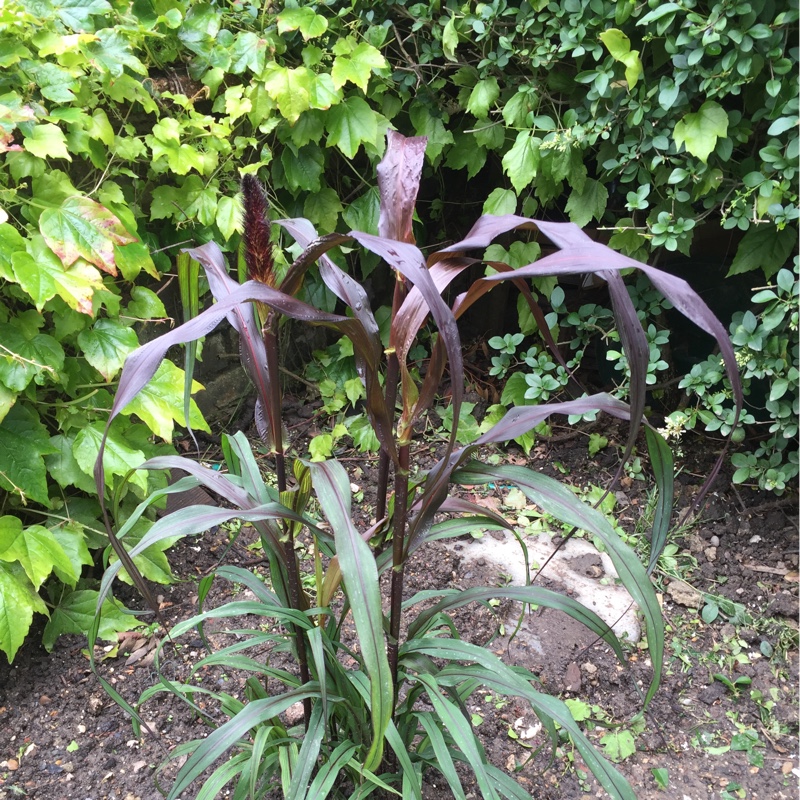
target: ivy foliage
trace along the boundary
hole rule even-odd
[[[482,206],[484,213],[544,214],[613,229],[609,243],[626,254],[649,258],[650,250],[688,251],[703,225],[739,229],[743,236],[730,272],[761,270],[770,279],[782,268],[797,243],[798,60],[794,37],[798,11],[785,2],[644,2],[623,0],[423,2],[334,0],[327,3],[198,0],[6,0],[0,8],[0,513],[21,524],[26,542],[40,535],[37,525],[53,533],[43,546],[48,567],[26,568],[15,521],[0,529],[0,646],[12,658],[36,612],[50,612],[80,590],[87,555],[106,547],[89,477],[111,399],[110,386],[126,357],[137,346],[141,322],[164,319],[169,315],[153,288],[173,267],[169,247],[215,239],[230,253],[238,248],[241,228],[238,186],[241,173],[255,173],[269,186],[274,214],[310,218],[320,232],[352,229],[377,232],[378,195],[364,177],[372,175],[391,125],[406,134],[425,135],[429,141],[418,213],[428,241],[458,238],[459,212],[450,201]],[[114,426],[106,457],[110,491],[119,490],[122,506],[147,490],[140,476],[123,483],[126,472],[165,445],[175,424],[184,422],[179,400],[184,376],[168,365]],[[312,271],[303,289],[305,295],[335,303]],[[66,570],[55,532],[68,528],[76,532],[76,544],[60,546],[73,568]],[[370,253],[349,266],[365,279],[377,263]],[[169,577],[165,558],[151,573]]]

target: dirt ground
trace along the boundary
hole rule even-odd
[[[526,616],[521,634],[511,639],[514,609],[503,606],[506,635],[491,642],[491,650],[539,675],[547,690],[571,701],[588,734],[628,777],[640,800],[787,800],[798,796],[798,502],[731,486],[724,472],[697,522],[669,542],[678,547],[655,576],[667,625],[665,673],[661,688],[643,717],[638,716],[650,673],[647,651],[631,644],[627,668],[618,664],[609,650],[569,618],[551,610]],[[111,701],[90,671],[84,638],[62,637],[48,656],[33,635],[11,665],[0,661],[0,800],[25,797],[46,800],[152,800],[161,796],[154,784],[155,769],[171,747],[202,734],[202,728],[170,698],[149,702],[142,713],[158,735],[137,739],[124,712]],[[534,715],[522,704],[478,692],[468,705],[491,762],[515,774],[519,783],[538,800],[583,800],[604,795],[567,741],[561,744],[553,764],[548,753],[529,759],[543,736]],[[446,548],[420,550],[408,568],[406,590],[502,584],[503,572],[468,557],[475,540],[467,537]],[[229,544],[229,531],[220,529],[178,544],[169,556],[180,583],[158,588],[168,618],[172,624],[196,612],[197,581],[212,569]],[[557,429],[551,440],[541,440],[528,459],[533,466],[581,488],[610,478],[616,458],[612,446],[588,459],[585,434],[560,436]],[[147,656],[131,664],[122,649],[101,663],[104,674],[131,703],[158,679]],[[707,443],[688,442],[677,487],[677,506],[686,508],[713,456]],[[634,536],[647,499],[642,482],[628,479],[617,497],[617,512],[623,528]],[[469,639],[483,643],[495,634],[498,620],[488,609],[461,611],[456,619]],[[202,656],[202,641],[190,634],[168,668],[178,677]],[[255,560],[245,531],[226,556],[226,563],[246,564]],[[241,685],[239,677],[211,670],[203,679],[234,694]],[[453,797],[439,776],[431,774],[425,789],[427,800]],[[375,461],[347,461],[369,487]],[[216,581],[209,601],[213,604],[231,599],[231,585]],[[711,594],[720,612],[710,623],[700,615]],[[507,498],[501,488],[486,491],[502,509]],[[467,798],[481,796],[464,775]],[[122,597],[136,607],[142,604],[123,587]],[[129,639],[129,651],[145,639]],[[584,568],[597,569],[590,558]]]

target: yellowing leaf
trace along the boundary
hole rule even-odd
[[[232,197],[224,195],[217,204],[215,220],[218,228],[226,241],[236,232],[241,232],[242,228],[242,219],[241,196]]]
[[[293,125],[302,113],[310,108],[310,87],[313,77],[313,73],[305,67],[290,69],[274,64],[270,64],[265,74],[264,85],[269,96],[275,101],[282,116]]]
[[[629,89],[633,89],[641,75],[643,71],[643,67],[638,50],[631,50],[629,37],[620,30],[612,28],[601,33],[599,37],[614,59],[624,64],[626,68],[625,75]]]
[[[184,372],[170,361],[165,359],[159,367],[155,375],[145,387],[125,408],[121,413],[125,415],[135,414],[141,418],[154,433],[166,441],[171,441],[175,422],[185,426],[183,398],[184,390]],[[209,431],[208,426],[193,399],[190,408],[190,422],[192,429]],[[201,390],[204,386],[193,380],[192,393]]]
[[[72,565],[63,549],[50,531],[42,526],[36,525],[24,528],[17,517],[5,516],[0,518],[0,561],[11,562],[18,561],[36,590],[37,590],[57,565],[63,573],[70,574],[74,572]]]
[[[718,139],[727,137],[728,117],[724,109],[714,101],[706,101],[696,113],[688,113],[675,125],[673,136],[677,148],[684,144],[688,152],[698,157],[705,164],[709,155],[714,151]]]
[[[67,270],[60,260],[47,246],[41,236],[35,236],[29,243],[29,252],[13,253],[12,260],[15,280],[32,299],[37,309],[41,310],[45,302],[58,294],[72,309],[93,317],[93,306],[92,299],[95,292],[104,289],[101,274],[96,268],[81,260]]]
[[[387,62],[378,49],[363,41],[349,53],[336,56],[331,70],[331,74],[335,87],[339,89],[349,82],[355,84],[366,94],[369,79],[373,69],[380,69],[387,66]]]
[[[458,34],[455,28],[455,17],[451,16],[445,25],[442,36],[442,46],[445,57],[450,61],[456,62],[455,52],[458,44]]]
[[[71,161],[71,157],[68,151],[65,136],[59,127],[51,123],[36,124],[29,135],[23,137],[23,148],[39,158],[63,158]]]
[[[39,229],[48,245],[61,259],[65,267],[70,267],[79,257],[112,275],[117,275],[113,249],[114,244],[122,245],[136,241],[125,229],[119,219],[105,207],[86,197],[74,196],[66,199],[59,208],[43,210],[39,220]]]
[[[109,486],[113,485],[113,475],[125,476],[130,470],[144,462],[145,457],[143,452],[129,445],[114,425],[107,436],[103,460],[106,482]],[[105,426],[102,422],[83,427],[76,436],[73,452],[80,468],[88,475],[93,475],[94,465],[98,456]],[[142,494],[147,491],[147,476],[142,470],[135,470],[130,479],[130,483],[139,489]]]

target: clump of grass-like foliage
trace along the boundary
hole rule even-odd
[[[307,219],[278,222],[304,249],[280,282],[274,274],[264,192],[252,177],[244,181],[246,259],[250,280],[241,285],[229,277],[223,254],[213,242],[188,252],[204,269],[216,303],[186,323],[138,349],[126,362],[110,417],[114,418],[150,379],[171,345],[195,342],[226,317],[239,333],[244,366],[258,393],[256,418],[260,435],[270,444],[277,487],[266,481],[243,434],[222,438],[226,470],[216,471],[183,457],[149,459],[143,469],[182,469],[190,476],[151,496],[116,532],[107,515],[108,533],[119,559],[105,574],[100,602],[122,566],[152,601],[131,557],[161,539],[197,534],[236,517],[256,527],[270,567],[270,587],[244,568],[225,566],[216,575],[248,587],[255,598],[207,610],[171,629],[172,640],[214,618],[250,615],[284,632],[266,633],[256,627],[230,647],[208,655],[194,669],[213,664],[252,672],[244,699],[163,678],[141,701],[162,690],[175,694],[203,719],[211,719],[198,703],[215,701],[229,719],[203,738],[176,747],[170,758],[187,756],[167,797],[175,798],[214,766],[197,797],[214,798],[229,783],[234,798],[261,797],[279,783],[286,798],[365,797],[376,792],[421,799],[423,774],[438,770],[457,798],[464,798],[455,763],[468,763],[484,798],[529,798],[511,776],[489,763],[466,713],[465,702],[478,688],[528,701],[554,744],[564,729],[601,785],[615,799],[636,797],[626,779],[594,749],[561,701],[543,692],[534,675],[457,636],[449,613],[465,604],[499,598],[558,609],[586,625],[625,662],[624,651],[614,632],[596,614],[571,598],[537,586],[450,590],[404,598],[404,568],[413,552],[475,529],[512,529],[501,515],[459,497],[452,487],[500,482],[516,486],[545,512],[600,539],[645,621],[653,674],[643,702],[649,703],[658,687],[663,665],[664,625],[649,574],[664,544],[672,505],[672,456],[660,435],[647,427],[647,441],[660,493],[649,569],[622,540],[604,517],[555,480],[525,467],[479,463],[480,446],[515,439],[554,413],[576,415],[598,410],[630,421],[628,456],[643,422],[648,345],[619,271],[640,268],[673,305],[718,340],[734,386],[738,387],[730,344],[722,326],[685,282],[593,243],[576,225],[536,221],[513,215],[480,217],[465,239],[425,258],[413,242],[412,219],[426,141],[389,132],[387,151],[378,171],[381,205],[379,236],[356,231],[319,237]],[[512,280],[524,294],[546,337],[550,334],[525,279],[536,275],[597,272],[608,284],[631,373],[630,405],[603,393],[540,406],[516,407],[471,445],[457,448],[455,435],[464,391],[459,317],[501,280]],[[351,340],[365,390],[365,407],[381,448],[375,526],[364,531],[353,521],[351,480],[341,462],[289,460],[282,431],[278,344],[282,316],[330,328]],[[389,347],[384,350],[365,289],[326,257],[326,251],[345,243],[377,253],[396,274]],[[518,229],[537,230],[558,249],[538,262],[514,271],[501,262],[448,305],[442,293],[497,236]],[[453,424],[442,458],[416,482],[411,448],[416,424],[434,399],[446,366],[451,377]],[[129,553],[124,536],[160,496],[199,484],[224,498],[229,507],[190,506],[161,517]],[[324,312],[296,298],[306,271],[313,262],[345,313]],[[437,330],[428,370],[417,383],[406,359],[428,318]],[[294,673],[278,669],[253,654],[279,643],[290,648],[298,667]],[[316,554],[313,577],[304,580],[294,543],[301,534],[312,537]],[[281,714],[298,700],[303,702],[304,722],[290,727]],[[357,641],[342,641],[343,622],[350,615]],[[95,469],[99,496],[104,496],[102,449]],[[379,575],[390,573],[385,613]],[[266,679],[284,690],[269,696]],[[310,513],[312,496],[323,520]],[[418,600],[437,600],[420,611]]]

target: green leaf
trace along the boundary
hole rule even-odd
[[[309,101],[312,109],[321,110],[326,110],[340,102],[342,98],[342,94],[341,90],[336,88],[330,73],[321,73],[319,74],[314,74],[309,90]]]
[[[340,89],[348,82],[355,84],[366,94],[369,80],[373,69],[381,69],[387,66],[387,62],[378,49],[366,42],[361,42],[350,53],[336,56],[331,71],[331,75],[335,89]]]
[[[111,485],[112,475],[125,476],[130,470],[144,462],[145,458],[144,453],[128,444],[116,426],[112,426],[107,438],[103,461],[107,484]],[[99,452],[105,426],[99,422],[83,427],[77,434],[73,450],[76,459],[81,469],[88,475],[93,475],[93,468]],[[135,470],[131,477],[131,483],[144,493],[147,489],[147,475],[140,470]],[[182,408],[182,403],[175,404]]]
[[[95,27],[92,19],[93,15],[102,15],[112,10],[111,5],[105,0],[61,0],[52,8],[60,19],[70,28],[75,31],[94,31]]]
[[[608,197],[608,191],[603,183],[587,177],[581,191],[573,189],[566,205],[566,209],[572,222],[581,227],[586,226],[591,219],[600,220],[606,208]]]
[[[0,279],[15,282],[16,278],[13,271],[13,266],[12,257],[14,253],[25,251],[25,240],[14,227],[6,222],[0,223]]]
[[[107,382],[112,380],[122,367],[127,356],[138,347],[138,339],[133,329],[125,326],[115,319],[101,319],[96,321],[92,327],[79,333],[78,342],[88,363],[98,370]]]
[[[492,215],[499,216],[516,213],[518,200],[514,191],[498,187],[491,192],[484,203],[482,211],[484,215]],[[491,255],[492,260],[505,260],[503,259],[496,259]]]
[[[2,422],[16,401],[17,393],[10,390],[1,383],[0,384],[0,424]]]
[[[181,202],[182,196],[180,190],[172,186],[159,186],[154,189],[150,206],[150,220],[170,219],[179,216],[183,219],[184,213],[181,208]]]
[[[281,154],[281,163],[283,167],[286,181],[286,188],[293,192],[300,190],[315,193],[321,188],[320,178],[324,170],[325,162],[324,154],[319,146],[315,144],[309,144],[301,148],[296,149],[290,145],[284,148]]]
[[[59,371],[63,368],[65,358],[63,349],[56,339],[46,334],[25,331],[20,325],[12,322],[0,326],[0,382],[9,389],[20,392],[27,388],[32,380],[41,385],[47,383],[56,383],[60,380]]]
[[[536,96],[529,92],[518,91],[503,105],[502,115],[508,127],[522,127],[526,120],[527,116],[531,109],[530,104],[531,100]]]
[[[125,67],[134,72],[141,75],[148,75],[148,69],[135,55],[128,40],[119,32],[111,27],[98,31],[95,39],[84,46],[84,52],[91,58],[93,66],[99,70],[115,77],[120,77],[124,72]]]
[[[187,216],[191,219],[197,219],[203,226],[207,227],[213,224],[216,219],[218,191],[216,183],[205,184],[198,175],[190,175],[182,187],[185,194],[185,204],[184,209]]]
[[[353,230],[362,231],[373,234],[377,234],[378,223],[380,211],[380,197],[377,187],[373,187],[355,200],[343,211],[343,218],[346,224]]]
[[[77,523],[70,522],[51,529],[51,533],[63,550],[70,562],[71,568],[69,572],[63,572],[58,565],[54,566],[56,573],[61,581],[74,587],[80,577],[83,566],[93,566],[94,562],[88,547],[83,527]]]
[[[384,640],[383,617],[377,567],[372,551],[356,529],[351,518],[351,494],[349,477],[340,463],[330,462],[310,463],[313,484],[320,504],[334,532],[336,551],[351,607],[361,653],[370,684],[373,739],[363,766],[371,770],[381,763],[384,739],[391,717],[394,700],[394,688]]]
[[[44,630],[42,642],[47,652],[51,651],[58,636],[62,634],[85,634],[90,628],[95,616],[98,597],[98,592],[94,590],[79,590],[66,594],[52,611],[50,619]],[[101,617],[98,635],[103,641],[116,640],[118,632],[130,630],[141,624],[134,615],[124,613],[114,601],[106,599],[102,606]]]
[[[23,136],[23,146],[26,151],[40,158],[62,158],[71,161],[71,157],[67,149],[66,138],[62,130],[57,126],[51,123],[41,123],[34,126],[28,135]]]
[[[241,198],[239,194],[234,197],[224,195],[218,200],[215,221],[226,242],[236,232],[241,232],[242,228],[242,213]]]
[[[608,439],[600,434],[592,433],[589,438],[588,452],[590,457],[594,456],[608,445]]]
[[[352,439],[359,452],[376,452],[379,448],[379,442],[372,425],[368,418],[363,415],[358,415],[347,419],[345,424]]]
[[[797,239],[797,229],[789,226],[780,231],[774,224],[752,226],[745,235],[738,248],[732,264],[726,277],[761,269],[768,280],[787,264],[788,260],[795,250]]]
[[[182,144],[174,141],[165,142],[153,136],[147,136],[146,140],[150,146],[154,163],[163,157],[171,171],[179,175],[185,175],[193,170],[203,174],[205,167],[205,160],[202,153],[194,147],[186,143]]]
[[[412,103],[409,115],[416,135],[425,136],[428,140],[425,153],[431,163],[435,163],[445,146],[454,142],[453,134],[445,128],[444,121],[438,111],[433,111],[426,105],[422,103]]]
[[[320,36],[328,30],[328,19],[318,14],[311,8],[307,6],[296,8],[284,8],[277,16],[277,27],[280,35],[290,31],[299,30],[303,39],[307,41]]]
[[[525,379],[525,374],[520,371],[516,371],[510,375],[503,389],[501,400],[501,404],[505,406],[511,406],[526,405],[528,402],[524,395],[529,387]]]
[[[74,577],[73,583],[77,581],[71,562],[59,543],[48,529],[37,525],[24,528],[18,517],[4,516],[0,518],[0,561],[11,562],[18,561],[36,590],[57,566],[62,573]]]
[[[724,109],[717,103],[713,101],[706,101],[696,113],[688,113],[676,124],[673,133],[673,138],[678,148],[683,144],[688,152],[700,159],[703,163],[707,162],[708,157],[715,149],[718,139],[726,137],[728,128],[728,116]]]
[[[612,730],[600,739],[601,746],[605,749],[606,753],[611,760],[615,762],[619,762],[627,758],[636,752],[635,741],[631,732],[626,730]]]
[[[487,118],[489,110],[500,95],[500,89],[498,81],[495,77],[490,77],[479,81],[473,88],[467,102],[467,110],[478,119],[483,119]]]
[[[281,114],[290,124],[294,124],[302,113],[311,107],[310,96],[310,89],[313,73],[305,67],[291,69],[272,63],[267,66],[264,79],[264,86],[270,98],[275,101]]]
[[[377,113],[371,109],[364,99],[356,96],[346,98],[343,102],[331,109],[327,123],[328,132],[327,147],[338,147],[345,156],[350,159],[354,157],[360,146],[364,142],[374,145],[378,144],[378,134]]]
[[[147,246],[141,242],[133,242],[123,246],[115,244],[113,250],[115,263],[125,280],[131,282],[137,278],[142,270],[153,277],[158,278],[158,274]]]
[[[174,422],[185,427],[186,423],[183,407],[184,383],[184,371],[167,359],[164,359],[152,379],[121,412],[124,415],[137,414],[156,435],[169,442],[172,438]],[[193,399],[190,406],[190,427],[195,430],[211,431]],[[192,393],[203,389],[202,385],[193,380],[192,385]]]
[[[613,58],[626,66],[625,75],[629,90],[633,89],[642,73],[643,69],[638,50],[631,50],[629,37],[620,30],[612,28],[600,33],[599,37]]]
[[[477,145],[473,134],[455,133],[453,146],[448,149],[446,160],[446,166],[458,170],[466,168],[468,178],[474,178],[485,164],[487,159],[487,152],[485,148]]]
[[[457,32],[455,28],[455,17],[451,15],[444,27],[442,34],[442,46],[445,57],[450,61],[457,61],[455,54],[459,40]]]
[[[74,92],[79,90],[80,84],[76,76],[67,70],[52,63],[43,61],[26,61],[21,62],[20,67],[33,81],[37,86],[43,97],[56,103],[69,103],[76,99]]]
[[[243,31],[237,34],[234,45],[230,48],[231,64],[228,70],[234,74],[241,74],[248,70],[255,75],[260,75],[264,70],[267,53],[267,40],[260,37],[254,31]]]
[[[39,219],[39,229],[47,244],[61,259],[65,267],[71,266],[78,258],[82,258],[112,275],[117,275],[114,257],[113,244],[121,245],[137,241],[125,229],[119,219],[106,208],[87,197],[73,196],[64,200],[60,207],[43,211]]]
[[[662,790],[666,790],[669,786],[669,773],[667,768],[652,768],[651,771],[658,787]]]
[[[720,609],[718,605],[712,601],[707,601],[701,612],[701,616],[704,622],[711,624],[718,618]]]
[[[55,452],[55,448],[51,445],[46,428],[41,424],[38,415],[22,404],[16,403],[9,411],[0,425],[0,487],[20,497],[24,503],[32,500],[45,506],[49,506],[45,464],[42,456]]]
[[[12,662],[30,627],[34,612],[48,614],[47,607],[33,589],[19,566],[0,563],[0,649],[6,653],[10,664]]]
[[[131,320],[139,321],[146,320],[164,320],[167,316],[163,303],[156,293],[146,287],[138,286],[134,286],[131,291],[131,300],[124,309],[121,315]]]
[[[512,148],[503,156],[502,163],[504,171],[509,178],[517,193],[520,194],[536,177],[540,158],[539,149],[540,141],[532,135],[531,131],[525,130],[519,132]]]
[[[309,451],[312,461],[324,461],[332,456],[333,444],[333,436],[329,433],[323,433],[315,436],[309,441]]]
[[[312,193],[307,196],[304,204],[303,213],[306,218],[310,220],[321,233],[327,233],[335,230],[340,215],[344,209],[336,191],[327,187]]]
[[[55,452],[46,456],[45,461],[47,470],[60,486],[64,488],[73,486],[89,494],[93,494],[95,490],[94,480],[82,470],[75,459],[73,452],[74,436],[71,431],[69,435],[58,435],[51,437],[50,442]]]
[[[28,252],[14,253],[12,257],[15,278],[25,292],[30,295],[37,309],[41,309],[48,300],[57,295],[71,308],[89,316],[93,315],[93,297],[96,291],[104,290],[101,273],[93,266],[80,260],[68,269],[46,244],[42,236],[33,236],[28,243]]]

